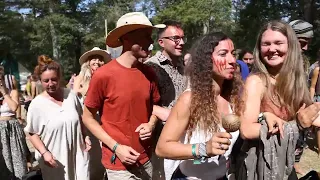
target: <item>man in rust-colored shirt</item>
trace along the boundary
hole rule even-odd
[[[122,55],[97,70],[94,74],[90,83],[85,102],[83,121],[87,128],[103,143],[102,150],[102,163],[106,169],[109,180],[124,180],[134,178],[134,179],[152,179],[152,165],[149,160],[151,153],[151,143],[150,138],[155,124],[157,120],[154,104],[158,102],[160,98],[156,82],[156,75],[152,69],[137,60],[148,56],[148,48],[153,42],[151,38],[151,34],[154,27],[145,15],[138,12],[124,14],[117,22],[117,26],[114,30],[110,32],[106,40],[107,46],[114,47],[123,46],[123,50]],[[98,110],[100,111],[102,124],[101,125],[94,119],[95,115]]]

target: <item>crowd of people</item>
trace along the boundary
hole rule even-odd
[[[1,141],[0,180],[22,180],[30,169],[27,165],[31,160],[31,155],[26,144],[27,137],[36,150],[34,157],[39,163],[41,174],[37,176],[45,180],[146,180],[150,179],[159,180],[199,179],[206,180],[298,180],[297,173],[304,174],[298,163],[305,147],[307,137],[314,135],[320,148],[320,103],[319,61],[310,67],[304,54],[313,35],[312,25],[302,20],[296,20],[289,23],[281,21],[271,21],[262,26],[253,51],[244,48],[239,54],[231,38],[222,32],[211,32],[200,37],[187,52],[183,46],[187,43],[181,23],[171,20],[154,26],[142,12],[132,12],[121,16],[115,28],[106,36],[106,45],[113,48],[122,46],[121,56],[111,59],[109,52],[96,47],[83,54],[79,60],[81,67],[80,74],[73,74],[67,86],[62,85],[62,66],[46,55],[39,56],[34,72],[27,80],[25,105],[27,112],[25,127],[22,127],[16,112],[19,106],[19,95],[13,78],[5,76],[0,67],[0,137]],[[157,41],[161,49],[152,56],[152,31],[157,31]]]

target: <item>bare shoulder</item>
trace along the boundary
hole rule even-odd
[[[253,84],[258,85],[259,84],[263,84],[263,82],[260,76],[255,74],[252,74],[254,75],[250,75],[249,78],[248,76],[245,83],[248,84]]]
[[[247,93],[251,95],[256,94],[256,95],[260,94],[261,95],[265,92],[266,88],[266,84],[265,83],[261,78],[261,76],[257,75],[253,74],[255,75],[250,75],[246,80],[245,85],[245,89]]]
[[[192,93],[191,91],[186,91],[184,92],[179,96],[178,101],[177,103],[188,106],[190,106],[191,103]]]

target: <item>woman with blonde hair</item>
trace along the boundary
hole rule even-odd
[[[77,93],[78,93],[79,97],[83,100],[85,99],[86,95],[92,75],[97,69],[103,65],[111,60],[111,56],[104,50],[99,49],[101,48],[95,47],[93,49],[87,52],[86,52],[80,57],[79,62],[81,66],[81,70],[79,74],[75,79],[74,81],[73,90]]]
[[[106,63],[110,61],[111,57],[106,51],[99,49],[101,48],[94,47],[93,49],[85,53],[80,57],[79,62],[81,66],[81,70],[79,74],[74,81],[73,89],[81,99],[82,103],[84,102],[89,86],[90,81],[94,72],[100,67]],[[102,156],[100,144],[97,138],[95,137],[88,131],[91,141],[91,146],[92,148],[90,152],[90,179],[102,179],[105,173],[105,169],[102,165],[101,160],[101,156]],[[97,113],[96,118],[100,123],[100,117]]]
[[[172,179],[190,179],[217,180],[226,178],[228,167],[229,157],[232,147],[239,135],[237,126],[234,130],[222,128],[223,118],[235,114],[239,116],[242,111],[243,103],[239,98],[242,82],[240,74],[235,72],[236,68],[235,49],[232,41],[229,37],[222,33],[211,33],[200,38],[198,42],[194,44],[191,53],[192,60],[189,65],[190,89],[187,89],[179,98],[172,110],[160,136],[156,149],[156,154],[167,159],[178,160],[174,168],[177,168],[175,173],[173,174]],[[167,180],[172,177],[166,177]]]
[[[253,74],[247,78],[244,89],[243,99],[245,103],[245,109],[240,118],[241,124],[240,132],[245,141],[241,149],[245,157],[242,163],[239,167],[236,179],[282,179],[288,179],[288,177],[293,171],[295,147],[299,136],[299,130],[303,130],[307,122],[309,127],[312,124],[316,126],[320,126],[320,119],[316,117],[319,109],[316,105],[312,105],[312,101],[308,90],[299,43],[295,33],[289,25],[280,21],[271,21],[262,27],[257,39],[254,52],[255,65]],[[266,122],[265,118],[271,121]],[[280,136],[277,135],[280,131]]]

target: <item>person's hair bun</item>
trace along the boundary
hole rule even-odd
[[[42,66],[47,65],[55,61],[53,60],[47,56],[45,55],[41,55],[39,56],[38,57],[38,65]]]

